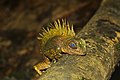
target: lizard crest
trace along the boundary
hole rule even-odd
[[[41,40],[42,44],[43,45],[47,44],[46,43],[49,39],[54,37],[55,36],[60,36],[58,35],[68,37],[72,36],[71,37],[75,36],[75,33],[73,29],[73,25],[70,25],[66,20],[62,20],[62,22],[59,21],[61,20],[58,20],[54,22],[54,26],[53,24],[48,25],[51,27],[49,29],[48,26],[46,31],[43,27],[43,30],[45,30],[41,33],[39,33],[40,37],[37,38],[40,40]]]

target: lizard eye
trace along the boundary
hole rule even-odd
[[[77,49],[77,47],[75,43],[73,42],[72,41],[69,45],[69,47],[73,49]]]

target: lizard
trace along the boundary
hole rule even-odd
[[[46,28],[48,29],[43,28],[43,32],[38,34],[41,35],[37,38],[41,41],[41,50],[43,54],[44,58],[43,62],[41,62],[35,65],[34,68],[40,76],[42,74],[42,70],[49,68],[51,64],[51,62],[56,62],[56,60],[59,60],[62,56],[61,52],[62,53],[66,53],[72,55],[85,55],[84,50],[85,52],[86,46],[86,44],[84,39],[80,38],[78,39],[76,36],[75,32],[73,28],[73,25],[70,25],[68,21],[67,23],[67,21],[62,19],[63,20],[59,20],[59,19],[55,21],[53,22],[55,23],[48,25],[51,26]]]

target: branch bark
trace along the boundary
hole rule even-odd
[[[114,71],[115,67],[120,59],[120,52],[119,54],[120,48],[120,9],[120,1],[118,0],[103,0],[103,1],[100,7],[96,13],[93,17],[84,28],[84,29],[77,34],[77,37],[85,39],[85,40],[87,44],[87,48],[85,53],[87,53],[87,55],[85,56],[81,56],[64,54],[64,56],[56,63],[51,66],[38,80],[108,80],[111,76],[112,72]]]

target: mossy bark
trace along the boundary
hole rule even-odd
[[[77,36],[77,37],[85,39],[85,40],[87,44],[87,48],[85,52],[87,55],[84,56],[72,55],[65,54],[61,59],[50,67],[38,80],[108,80],[111,76],[112,72],[114,71],[115,67],[120,59],[120,52],[119,54],[120,48],[120,5],[120,1],[118,0],[103,0],[103,1],[100,7],[96,13],[93,17],[83,29],[83,30],[78,33]]]

